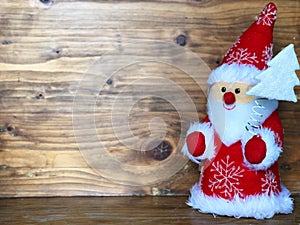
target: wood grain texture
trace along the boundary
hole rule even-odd
[[[192,224],[281,224],[298,225],[300,221],[299,195],[295,195],[295,209],[292,214],[284,215],[275,215],[273,218],[264,220],[246,219],[245,218],[237,219],[229,217],[215,217],[210,214],[203,214],[193,210],[185,204],[186,197],[93,197],[85,198],[81,197],[63,198],[30,198],[8,199],[0,199],[0,224],[12,224],[16,225],[21,224],[87,224],[125,224],[136,225],[145,224],[149,225],[154,224],[177,224],[179,225]]]
[[[172,65],[158,62],[141,62],[126,66],[105,78],[105,84],[101,87],[96,64],[106,62],[107,68],[114,66],[114,61],[107,60],[122,56],[128,62],[138,56],[148,59],[155,55],[163,56],[168,54],[164,48],[154,48],[144,45],[145,41],[158,41],[176,45],[200,58],[212,69],[220,63],[224,54],[236,39],[252,22],[266,2],[260,1],[221,1],[217,0],[205,1],[172,1],[164,0],[147,2],[141,1],[79,1],[57,0],[47,6],[38,0],[22,1],[13,0],[0,2],[0,188],[0,196],[12,197],[29,196],[119,195],[178,195],[187,194],[189,189],[198,179],[198,168],[178,155],[182,143],[181,136],[195,116],[175,87],[176,85],[187,94],[196,107],[199,119],[205,116],[205,93],[189,75],[176,66],[192,61],[192,55],[186,58],[174,51]],[[280,113],[285,131],[285,148],[280,161],[280,170],[283,182],[293,193],[300,192],[300,176],[299,131],[300,103],[280,103]],[[277,0],[278,18],[274,31],[274,54],[289,44],[294,42],[296,54],[300,57],[300,2],[295,0]],[[151,136],[154,130],[158,134],[165,132],[166,148],[163,153],[149,147],[151,143],[139,141]],[[87,96],[82,102],[82,107],[76,108],[74,102],[80,91]],[[101,159],[101,145],[105,146],[108,157],[112,157],[115,161]],[[101,141],[92,139],[90,125],[93,119],[97,136]],[[125,179],[126,173],[139,177],[144,174],[144,179],[128,182],[131,178]],[[200,82],[204,83],[209,73],[201,72],[206,75],[199,76]],[[172,82],[175,86],[165,85],[159,78]],[[294,88],[300,100],[300,87]],[[172,102],[183,106],[179,111]],[[129,127],[123,123],[122,118],[127,118]],[[163,119],[165,124],[161,124],[156,118]],[[74,117],[78,126],[74,131]],[[87,151],[87,149],[95,151],[95,156]],[[86,78],[90,79],[91,83],[84,83]],[[127,172],[117,177],[119,171]],[[146,185],[136,186],[136,181]],[[133,151],[132,146],[139,147]],[[181,118],[182,110],[185,116]],[[113,168],[117,165],[119,170]]]

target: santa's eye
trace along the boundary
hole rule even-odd
[[[240,92],[240,88],[236,88],[235,91],[236,94],[239,94]]]
[[[222,87],[221,90],[222,92],[226,92],[226,87]]]

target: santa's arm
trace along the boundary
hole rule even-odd
[[[182,151],[189,159],[198,164],[200,160],[209,159],[213,157],[214,155],[214,144],[213,146],[214,133],[212,125],[209,120],[207,116],[202,123],[196,122],[192,124],[191,125],[187,132],[184,147],[183,145]]]
[[[256,135],[248,136],[246,135],[242,140],[242,144],[244,157],[244,161],[247,166],[255,170],[266,170],[271,166],[277,161],[279,156],[282,151],[283,135],[283,130],[281,122],[277,110],[275,110],[270,116],[263,124],[261,129],[258,131]]]

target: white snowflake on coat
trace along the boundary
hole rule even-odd
[[[269,169],[265,175],[265,178],[261,178],[262,183],[263,181],[262,188],[262,192],[270,194],[270,193],[277,194],[278,194],[278,182],[277,182],[275,174],[271,171]]]
[[[262,60],[261,58],[262,62],[264,62],[266,64],[272,59],[273,53],[273,45],[272,42],[269,46],[265,46],[265,48],[262,53]]]
[[[224,190],[219,193],[221,193],[225,195],[223,196],[230,198],[234,196],[234,195],[238,195],[239,197],[243,197],[243,189],[239,187],[239,180],[242,176],[243,178],[243,173],[245,170],[241,168],[234,165],[234,161],[231,161],[229,155],[226,155],[226,160],[222,160],[215,162],[213,162],[212,167],[213,167],[210,171],[214,173],[213,177],[209,179],[209,186],[207,187],[211,188],[211,191],[214,192],[214,190]]]
[[[229,64],[233,63],[242,64],[249,64],[258,63],[257,57],[255,54],[255,53],[248,52],[248,49],[246,48],[238,48],[234,51],[228,52],[227,60],[226,60]]]
[[[261,24],[267,26],[272,26],[274,20],[275,22],[276,18],[276,11],[273,7],[272,5],[267,5],[269,6],[265,8],[259,16],[256,22],[257,25]]]

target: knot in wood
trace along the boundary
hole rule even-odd
[[[181,34],[182,35],[177,36],[176,41],[177,44],[181,46],[185,46],[186,44],[186,39],[187,39],[185,35]]]
[[[163,140],[165,141],[163,141],[156,147],[152,150],[153,154],[152,155],[155,160],[157,160],[161,161],[169,157],[172,152],[173,149],[172,148],[171,144],[167,141]]]

